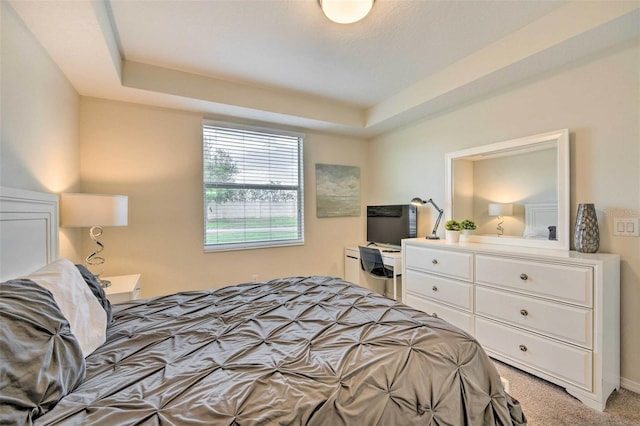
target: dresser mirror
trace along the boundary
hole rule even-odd
[[[462,234],[461,241],[569,250],[570,243],[569,173],[570,166],[568,129],[546,133],[467,149],[446,154],[447,166],[445,212],[447,220],[454,219],[459,222],[469,218],[476,224],[477,230]]]

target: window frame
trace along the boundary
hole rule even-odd
[[[304,216],[304,164],[303,151],[305,134],[277,128],[249,125],[223,121],[203,119],[201,125],[202,184],[203,219],[202,223],[204,252],[215,252],[293,246],[304,245],[305,241]],[[205,181],[206,176],[205,157],[205,130],[207,126],[221,128],[239,132],[252,132],[297,138],[298,174],[298,185],[248,184],[234,183],[216,184]],[[247,241],[228,243],[221,243],[207,244],[207,238],[208,206],[206,200],[206,189],[212,187],[234,189],[260,189],[271,190],[276,189],[297,190],[297,238],[293,239],[256,241]]]

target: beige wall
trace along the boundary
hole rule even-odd
[[[6,2],[2,1],[0,5],[1,21],[1,67],[0,124],[1,134],[0,157],[0,182],[1,186],[56,193],[80,189],[78,128],[79,96],[68,81]],[[60,255],[78,261],[78,255],[75,249],[78,244],[80,230],[63,230],[60,236]]]
[[[304,146],[305,212],[305,245],[301,246],[208,253],[203,252],[202,231],[202,192],[201,115],[192,113],[82,97],[80,131],[82,188],[84,192],[113,193],[129,195],[129,226],[125,228],[106,228],[104,237],[107,274],[141,273],[143,277],[142,291],[144,298],[183,290],[213,288],[251,280],[255,273],[262,280],[284,276],[316,274],[342,276],[344,268],[344,245],[364,239],[364,216],[352,218],[317,218],[315,208],[315,163],[341,164],[361,167],[362,183],[367,182],[366,141],[307,133]],[[85,239],[84,251],[90,250],[89,240]]]
[[[602,215],[600,224],[601,236],[600,251],[621,254],[621,294],[622,376],[640,386],[640,365],[637,361],[640,345],[640,238],[612,236],[612,214],[640,217],[640,46],[618,48],[590,61],[576,64],[496,95],[376,138],[371,141],[369,167],[375,171],[369,183],[368,200],[395,198],[398,202],[417,195],[431,197],[438,203],[444,204],[445,153],[480,145],[566,128],[571,131],[571,217],[574,222],[578,203],[593,202]],[[421,235],[426,234],[434,217],[430,209],[424,206],[419,218]]]

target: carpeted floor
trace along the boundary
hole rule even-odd
[[[562,388],[541,379],[499,362],[495,361],[496,366],[500,375],[509,381],[509,394],[520,402],[530,426],[547,426],[578,425],[582,426],[595,425],[636,426],[640,425],[640,395],[625,389],[616,391],[609,397],[605,411],[602,413],[589,408],[570,395]]]

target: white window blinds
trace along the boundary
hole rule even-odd
[[[303,136],[297,134],[211,122],[205,122],[202,127],[203,135],[204,246],[207,251],[300,244],[304,243],[303,208]]]

